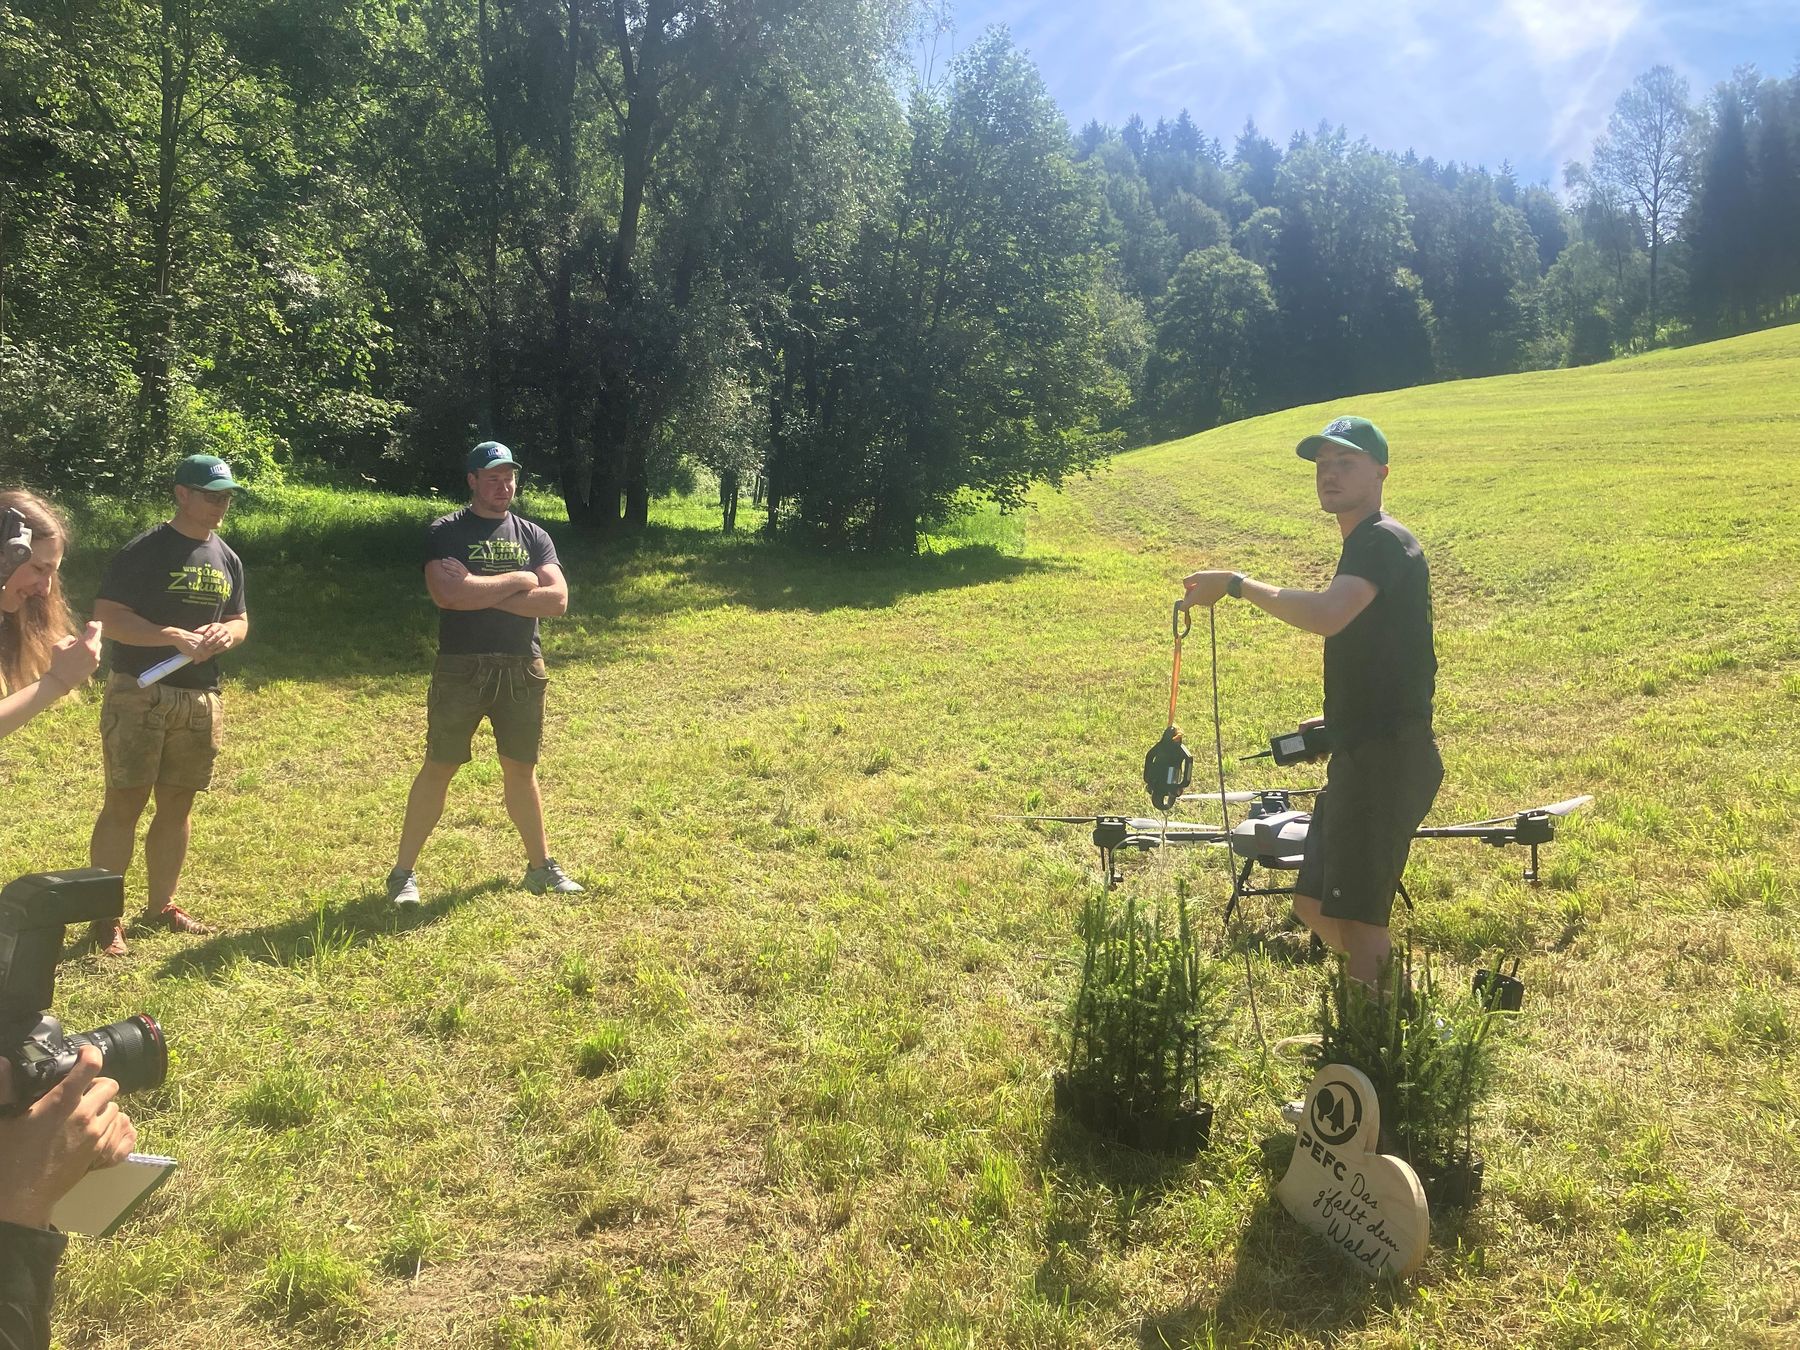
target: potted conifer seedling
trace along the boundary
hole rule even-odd
[[[1418,1174],[1430,1202],[1455,1208],[1474,1202],[1481,1187],[1485,1162],[1472,1146],[1474,1110],[1492,1091],[1496,1060],[1494,1030],[1503,1016],[1497,984],[1485,998],[1452,995],[1437,985],[1428,959],[1416,976],[1410,951],[1397,954],[1379,991],[1349,978],[1341,961],[1331,987],[1320,997],[1319,1042],[1307,1055],[1313,1068],[1330,1063],[1350,1064],[1368,1076],[1381,1104],[1383,1150],[1404,1158]]]
[[[1083,962],[1080,983],[1070,1011],[1068,1058],[1054,1085],[1057,1111],[1101,1135],[1149,1152],[1189,1154],[1206,1145],[1213,1107],[1201,1099],[1201,1077],[1221,1057],[1215,1038],[1224,1018],[1218,1010],[1221,979],[1214,964],[1200,955],[1190,924],[1184,889],[1169,903],[1144,907],[1131,895],[1121,901],[1104,890],[1088,900],[1082,911]]]

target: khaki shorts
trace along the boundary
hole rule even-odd
[[[428,703],[427,759],[441,763],[461,764],[470,761],[472,735],[484,716],[492,722],[498,754],[514,761],[535,765],[539,756],[548,679],[542,658],[496,654],[439,656],[434,668]]]
[[[101,724],[106,787],[113,790],[163,786],[197,791],[209,788],[223,733],[222,703],[218,692],[171,687],[160,683],[140,690],[134,677],[116,672],[110,675],[104,690]]]

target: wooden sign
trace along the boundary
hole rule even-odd
[[[1322,1066],[1308,1089],[1293,1158],[1275,1193],[1298,1222],[1320,1235],[1371,1277],[1404,1276],[1413,1272],[1423,1260],[1429,1229],[1427,1202],[1415,1172],[1402,1158],[1379,1153],[1380,1106],[1368,1076],[1351,1066]]]

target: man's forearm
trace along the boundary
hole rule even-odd
[[[567,593],[563,588],[539,585],[530,590],[508,598],[491,607],[520,617],[536,618],[559,617],[567,611]]]
[[[440,607],[453,610],[477,610],[500,607],[508,600],[515,599],[537,587],[532,573],[516,571],[492,576],[465,575],[446,589],[438,601]]]
[[[149,647],[178,646],[177,634],[186,634],[187,630],[156,625],[118,602],[102,600],[96,604],[95,617],[103,622],[107,639],[127,645]]]
[[[1339,628],[1335,606],[1329,603],[1324,593],[1276,587],[1247,577],[1241,587],[1242,598],[1285,623],[1308,632],[1324,636],[1332,636]]]

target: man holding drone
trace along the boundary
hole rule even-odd
[[[1430,809],[1444,773],[1431,727],[1436,668],[1428,565],[1412,532],[1381,510],[1390,450],[1382,432],[1366,418],[1341,416],[1297,446],[1298,456],[1315,463],[1319,507],[1336,517],[1344,542],[1335,577],[1321,592],[1281,588],[1227,570],[1198,571],[1186,577],[1183,606],[1212,606],[1225,596],[1240,598],[1298,629],[1324,636],[1324,727],[1330,750],[1326,787],[1315,804],[1295,891],[1294,914],[1323,941],[1345,956],[1349,977],[1375,985],[1391,951],[1388,919],[1415,831]]]

